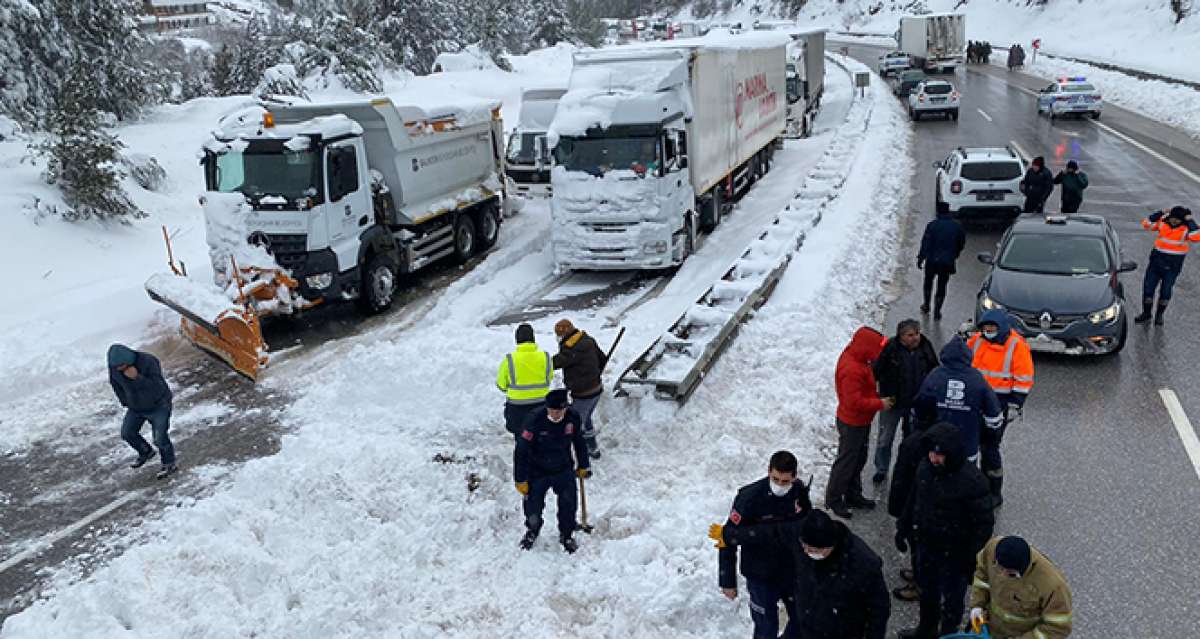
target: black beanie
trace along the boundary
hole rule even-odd
[[[1024,574],[1029,567],[1031,560],[1031,553],[1030,548],[1026,541],[1020,537],[1014,536],[1006,536],[997,545],[995,554],[996,562],[1003,568]]]
[[[548,408],[557,409],[566,408],[569,404],[567,389],[556,389],[550,391],[546,396],[545,402]]]
[[[1078,169],[1078,165],[1076,161],[1072,160],[1071,160],[1067,162],[1066,167],[1069,169]]]
[[[531,343],[535,342],[534,328],[530,324],[526,323],[522,323],[517,328],[515,332],[515,339],[517,344],[527,343]]]
[[[836,546],[840,536],[837,525],[823,510],[813,510],[806,516],[802,526],[800,538],[803,543],[815,548],[831,548]]]
[[[1184,217],[1192,212],[1188,209],[1181,206],[1174,206],[1169,212],[1166,217],[1172,217],[1182,221],[1186,218]]]

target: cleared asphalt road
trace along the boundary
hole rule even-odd
[[[1186,263],[1163,327],[1130,326],[1128,345],[1120,355],[1086,359],[1035,355],[1036,385],[1026,407],[1024,421],[1010,427],[1003,446],[1006,473],[1005,504],[998,514],[997,534],[1021,534],[1046,553],[1066,572],[1075,596],[1075,637],[1188,637],[1200,618],[1196,581],[1200,570],[1200,482],[1158,391],[1172,388],[1190,417],[1200,423],[1200,381],[1194,373],[1200,361],[1200,339],[1195,318],[1200,317],[1200,256],[1192,256]],[[913,181],[912,218],[900,266],[901,296],[890,306],[885,333],[906,317],[922,318],[927,333],[939,348],[964,319],[970,318],[986,267],[975,259],[976,252],[993,250],[1003,231],[968,227],[968,243],[951,283],[942,323],[920,315],[922,273],[915,268],[916,248],[925,223],[933,217],[934,163],[956,147],[1015,144],[1032,156],[1043,155],[1055,173],[1073,158],[1091,179],[1081,211],[1103,215],[1118,229],[1124,257],[1139,262],[1139,270],[1123,277],[1130,306],[1140,306],[1141,280],[1153,238],[1138,225],[1149,209],[1183,204],[1195,209],[1200,205],[1200,184],[1167,162],[1200,176],[1200,160],[1185,154],[1184,136],[1137,115],[1108,106],[1100,121],[1049,118],[1035,114],[1034,97],[1025,90],[1045,87],[1049,81],[994,67],[972,66],[952,78],[963,94],[960,121],[924,120],[915,124],[916,174]],[[892,546],[893,521],[882,513],[855,517],[850,524],[899,569],[902,559]],[[892,627],[898,629],[915,621],[915,604],[895,604]],[[880,48],[850,47],[853,56],[873,66]],[[1162,157],[1156,157],[1116,135],[1130,136]],[[1058,208],[1058,190],[1049,203]]]

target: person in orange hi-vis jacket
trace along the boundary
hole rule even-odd
[[[1134,318],[1135,323],[1147,323],[1151,318],[1151,310],[1154,305],[1156,288],[1158,293],[1158,302],[1154,317],[1154,325],[1163,325],[1163,315],[1171,297],[1174,283],[1180,272],[1191,243],[1200,242],[1200,226],[1194,221],[1190,210],[1181,206],[1175,206],[1169,212],[1161,211],[1155,212],[1141,222],[1143,228],[1156,233],[1157,237],[1148,262],[1143,284],[1143,309],[1141,314]]]
[[[1020,413],[1034,383],[1034,368],[1030,347],[1013,327],[1005,310],[993,308],[983,314],[978,324],[979,331],[966,342],[972,353],[972,365],[981,372],[1000,400],[1004,419],[999,429],[985,429],[981,436],[981,468],[988,479],[995,507],[1002,503],[1003,470],[1000,446],[1007,427]]]

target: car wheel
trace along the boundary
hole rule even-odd
[[[364,312],[370,314],[376,314],[386,311],[392,305],[396,283],[396,269],[389,257],[381,254],[375,254],[368,262],[362,276],[361,290],[357,302],[360,309]]]
[[[1092,113],[1092,118],[1098,120],[1101,116],[1101,111],[1097,111]]]
[[[1115,355],[1121,352],[1125,346],[1127,339],[1128,327],[1127,323],[1123,320],[1121,331],[1118,337],[1118,344],[1113,350],[1108,353],[1110,355]]]
[[[949,207],[948,203],[937,199],[935,202],[935,209],[938,214],[949,214]]]
[[[453,253],[455,261],[461,264],[467,262],[475,251],[477,238],[475,226],[469,215],[460,215],[455,222],[453,237]]]

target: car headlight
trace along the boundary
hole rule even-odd
[[[322,273],[305,277],[305,281],[308,287],[317,290],[322,290],[327,288],[332,284],[333,278],[333,273]]]
[[[1004,307],[988,296],[989,295],[985,292],[981,294],[980,303],[981,307],[986,310],[1001,309]]]
[[[645,253],[652,254],[661,254],[666,252],[668,248],[667,242],[663,241],[656,241],[658,242],[645,243],[643,248]]]
[[[1118,318],[1120,310],[1120,306],[1118,302],[1114,302],[1112,305],[1104,309],[1089,314],[1089,319],[1092,324],[1099,324],[1110,323]]]

